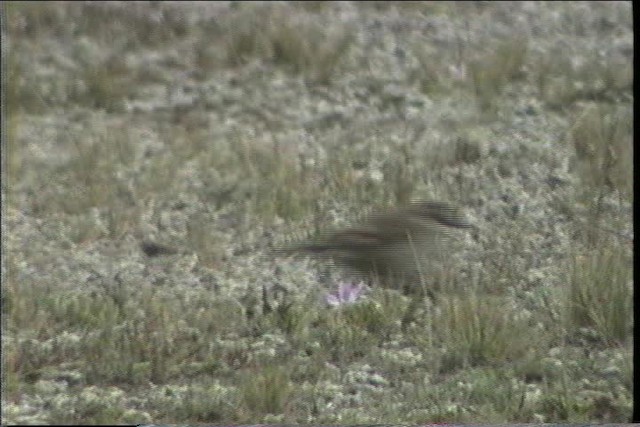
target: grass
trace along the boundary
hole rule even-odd
[[[583,107],[566,137],[575,150],[576,164],[580,177],[586,185],[594,187],[602,191],[617,191],[629,196],[632,190],[631,161],[633,157],[632,126],[630,111],[622,108],[598,104],[591,104]]]
[[[624,344],[632,329],[632,284],[631,272],[625,266],[631,261],[625,258],[624,250],[614,247],[604,247],[584,255],[576,255],[568,277],[569,285],[565,311],[567,326],[576,330],[587,328],[596,332],[598,338],[616,344]]]
[[[509,40],[492,47],[493,52],[472,61],[469,65],[469,72],[478,108],[481,112],[495,114],[500,95],[508,83],[523,76],[522,68],[527,58],[528,39],[524,36],[518,35]]]
[[[530,5],[537,18],[525,29],[511,18],[532,13],[515,4],[448,5],[437,2],[345,4],[327,3],[157,5],[43,4],[13,2],[5,4],[8,40],[3,87],[7,99],[3,153],[3,252],[2,287],[3,421],[9,423],[303,423],[326,424],[469,422],[627,422],[632,404],[630,208],[632,204],[631,67],[616,37],[627,37],[626,3],[596,4],[598,20],[577,4]],[[463,205],[478,230],[455,237],[455,250],[428,279],[435,299],[412,298],[392,289],[374,289],[358,301],[329,307],[323,297],[350,278],[321,262],[274,257],[273,249],[355,221],[375,206],[401,205],[415,198],[443,199]],[[148,238],[176,249],[173,255],[145,255],[139,245]],[[565,37],[574,49],[561,55],[551,47]],[[589,56],[595,42],[607,47],[603,57]],[[416,309],[411,323],[401,322],[408,309]]]
[[[322,26],[315,22],[315,15],[321,13],[321,9],[311,7],[299,8],[295,19],[291,19],[288,9],[278,5],[256,4],[246,3],[232,11],[218,32],[224,43],[222,52],[212,48],[210,43],[204,41],[198,44],[198,63],[205,68],[212,69],[223,67],[238,67],[257,59],[266,60],[296,75],[301,75],[311,83],[323,85],[328,84],[335,73],[353,41],[354,31],[347,26],[337,29],[329,34],[323,31]]]
[[[633,79],[631,69],[627,63],[620,59],[612,59],[605,61],[599,58],[589,58],[574,65],[569,59],[560,57],[557,59],[547,56],[537,60],[536,75],[537,86],[541,97],[550,107],[555,109],[564,108],[578,101],[602,101],[609,102],[613,100],[627,97],[631,92]]]

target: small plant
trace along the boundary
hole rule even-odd
[[[536,331],[530,326],[526,320],[504,302],[495,298],[475,296],[471,294],[463,297],[452,297],[443,302],[441,312],[434,316],[433,320],[438,327],[442,342],[446,346],[449,357],[449,370],[458,365],[469,366],[490,363],[503,363],[508,360],[518,359],[527,352],[536,336]]]
[[[260,416],[267,414],[272,414],[276,415],[281,414],[286,410],[287,403],[292,392],[289,376],[285,369],[278,367],[263,367],[257,372],[246,372],[241,382],[240,391],[247,409],[249,418],[254,414]]]
[[[629,110],[621,108],[608,108],[599,104],[592,104],[583,109],[568,133],[567,138],[574,148],[578,172],[586,185],[602,192],[617,190],[626,194],[630,194],[632,190],[632,167],[633,150],[632,135],[633,121]]]
[[[580,227],[580,234],[590,247],[600,246],[603,238],[602,230],[611,230],[615,232],[618,227],[624,227],[629,218],[604,217],[606,203],[616,202],[621,207],[631,202],[633,187],[633,148],[632,135],[633,124],[630,110],[623,108],[607,108],[601,105],[590,105],[582,111],[567,135],[567,139],[575,151],[574,166],[583,185],[577,199],[589,209],[585,224]]]
[[[607,341],[622,344],[631,337],[632,329],[632,278],[631,260],[627,258],[621,248],[605,247],[584,255],[575,255],[568,276],[568,287],[565,299],[567,328],[571,331],[577,331],[581,328],[587,328],[596,331],[598,337]]]

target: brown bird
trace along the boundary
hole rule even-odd
[[[361,225],[333,232],[322,237],[317,242],[300,244],[285,250],[285,252],[300,252],[333,259],[335,263],[369,279],[374,279],[383,286],[399,288],[412,292],[421,287],[424,275],[428,273],[429,263],[434,260],[443,259],[446,254],[446,240],[452,229],[472,227],[459,208],[445,202],[422,201],[413,203],[403,208],[375,213],[368,217]]]

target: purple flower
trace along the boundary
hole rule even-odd
[[[325,300],[328,305],[335,307],[340,305],[351,304],[355,303],[368,289],[362,282],[356,283],[352,282],[350,283],[341,283],[336,291],[325,295]]]

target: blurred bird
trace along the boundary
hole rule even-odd
[[[172,247],[154,242],[149,240],[144,240],[140,243],[140,247],[145,254],[150,257],[165,255],[170,255],[177,254],[178,250]]]
[[[413,292],[423,284],[423,277],[431,261],[443,259],[446,255],[446,239],[454,228],[467,229],[472,227],[460,209],[446,202],[420,201],[398,209],[388,210],[372,214],[359,225],[327,234],[314,242],[297,244],[283,250],[284,253],[304,253],[332,259],[335,263],[359,275],[375,280],[384,286],[399,288],[406,292]]]

